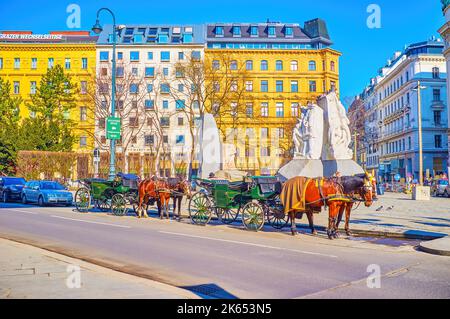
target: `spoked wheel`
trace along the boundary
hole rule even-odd
[[[189,202],[189,208],[188,206],[189,214],[191,219],[194,224],[203,225],[208,224],[211,219],[212,215],[212,205],[210,200],[207,195],[201,192],[196,192],[191,198]]]
[[[266,207],[266,214],[268,223],[274,228],[280,230],[287,226],[289,222],[289,217],[288,215],[284,213],[284,209],[282,204],[276,201],[273,205],[267,206]]]
[[[127,203],[125,197],[121,194],[116,194],[112,197],[111,202],[111,210],[113,215],[119,216],[123,216],[126,214],[127,210]]]
[[[111,210],[111,201],[107,199],[102,199],[104,200],[97,200],[97,206],[102,212],[106,212]]]
[[[83,187],[78,189],[75,195],[75,206],[78,212],[88,212],[91,202],[91,198],[90,194],[89,189]]]
[[[259,203],[249,202],[242,209],[242,221],[245,227],[249,230],[256,231],[261,230],[264,224],[264,209]]]
[[[239,214],[239,209],[231,208],[233,209],[216,208],[216,214],[222,223],[227,224],[232,224],[236,219]]]

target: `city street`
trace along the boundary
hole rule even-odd
[[[131,215],[124,217],[111,216],[105,213],[76,213],[72,208],[52,207],[41,207],[17,204],[0,204],[0,237],[12,239],[129,274],[136,275],[174,286],[187,289],[201,297],[208,298],[427,298],[450,298],[450,258],[428,254],[414,249],[420,241],[396,240],[372,240],[344,237],[330,242],[321,231],[317,237],[302,233],[294,239],[286,229],[279,233],[268,228],[258,233],[244,231],[238,221],[232,226],[219,225],[215,221],[206,227],[194,226],[186,219],[181,223],[158,219],[153,216],[147,219],[138,219]],[[367,279],[379,265],[380,275],[380,288],[368,288]]]

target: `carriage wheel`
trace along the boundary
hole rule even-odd
[[[264,224],[264,210],[262,206],[258,203],[249,202],[243,207],[242,212],[242,219],[243,223],[246,228],[246,229],[256,231],[261,230]]]
[[[239,209],[237,209],[231,208],[233,209],[216,208],[216,214],[222,223],[227,224],[232,224],[236,219],[239,213]]]
[[[275,205],[267,205],[266,208],[266,215],[268,223],[274,228],[280,230],[288,225],[289,221],[290,220],[288,215],[284,213],[284,209],[282,204],[279,202],[275,201]]]
[[[116,215],[117,216],[123,216],[126,214],[127,210],[127,203],[124,196],[121,194],[116,194],[112,197],[111,202],[111,208],[112,214]]]
[[[211,202],[205,193],[197,192],[191,198],[189,202],[189,208],[188,206],[189,214],[191,219],[194,224],[202,225],[206,225],[211,220],[212,214],[212,206]]]
[[[98,200],[97,202],[97,206],[102,212],[106,212],[111,210],[111,204],[110,200],[106,199],[102,199],[104,200]]]
[[[88,212],[91,202],[91,198],[90,194],[89,189],[88,189],[84,187],[78,189],[75,195],[75,206],[78,212]]]

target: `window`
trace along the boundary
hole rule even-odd
[[[163,109],[168,109],[169,107],[169,101],[168,100],[164,100],[163,99],[162,104]]]
[[[48,58],[48,67],[49,69],[53,68],[54,64],[54,58]]]
[[[163,83],[160,85],[160,89],[161,93],[170,93],[170,87],[168,83]]]
[[[291,92],[295,93],[298,92],[298,81],[291,81]]]
[[[31,81],[30,84],[30,94],[36,94],[36,81]]]
[[[236,60],[232,60],[230,63],[230,69],[233,70],[237,70],[237,62]]]
[[[297,103],[292,103],[291,106],[291,116],[294,117],[298,117],[299,115],[299,104]]]
[[[268,81],[266,80],[262,80],[261,83],[261,92],[268,92]]]
[[[230,113],[232,117],[236,117],[237,116],[238,104],[239,103],[233,102],[230,103],[230,108],[231,112]]]
[[[268,64],[267,60],[263,60],[262,59],[260,68],[263,72],[264,71],[268,70]]]
[[[184,52],[178,52],[178,60],[184,60]]]
[[[80,107],[80,121],[86,121],[87,119],[87,108],[85,106],[81,106],[83,107]]]
[[[241,34],[241,27],[239,26],[233,26],[232,29],[233,36],[240,36]]]
[[[261,146],[260,149],[260,153],[262,157],[269,157],[270,155],[270,147],[268,146]]]
[[[197,61],[199,61],[201,58],[201,52],[199,51],[193,51],[191,55],[192,60]]]
[[[258,36],[259,32],[258,30],[258,26],[251,26],[250,29],[250,35],[253,36]]]
[[[253,61],[251,60],[247,60],[246,63],[246,70],[253,70]]]
[[[253,81],[246,81],[246,91],[248,92],[252,92],[253,90]]]
[[[433,67],[432,71],[432,75],[433,79],[439,79],[440,77],[440,71],[438,67]]]
[[[153,145],[154,143],[154,135],[145,135],[144,137],[144,141],[145,145]]]
[[[150,100],[149,99],[145,100],[144,104],[146,109],[153,109],[154,107],[154,100]]]
[[[435,101],[436,102],[441,100],[441,93],[440,89],[433,89],[433,101]]]
[[[35,70],[36,68],[37,70],[37,58],[32,58],[31,65],[31,69]]]
[[[260,133],[261,131],[261,138],[268,138],[269,134],[268,135],[269,129],[266,127],[262,127]]]
[[[412,148],[412,141],[411,137],[408,137],[408,149],[411,150]]]
[[[293,36],[293,28],[291,27],[285,27],[285,36]]]
[[[118,52],[117,55],[117,59],[119,60],[123,60],[123,52]]]
[[[336,83],[334,81],[330,81],[330,87],[331,91],[336,91]]]
[[[65,61],[65,69],[70,69],[71,67],[71,60],[70,58],[66,58]]]
[[[224,34],[224,30],[222,26],[216,26],[215,30],[215,34],[221,36],[225,35]]]
[[[139,51],[130,51],[130,61],[134,62],[139,61]]]
[[[212,65],[213,70],[219,70],[220,68],[220,62],[217,60],[213,60]]]
[[[109,61],[109,52],[107,51],[101,51],[100,54],[100,61]]]
[[[100,129],[105,129],[106,125],[106,121],[105,118],[100,118],[98,121],[98,125]]]
[[[262,104],[261,102],[261,117],[268,117],[268,104],[267,102],[263,102]]]
[[[87,145],[87,137],[85,136],[81,136],[80,139],[80,147],[86,147]]]
[[[192,103],[194,109],[199,109],[199,105],[200,105],[198,100],[194,100]]]
[[[134,76],[138,76],[138,68],[134,67],[132,69],[132,75]]]
[[[246,106],[246,115],[248,118],[252,118],[253,116],[253,104],[251,103],[247,103]]]
[[[106,68],[101,68],[101,75],[103,76],[107,76],[108,72],[108,69]]]
[[[149,93],[153,92],[153,84],[149,83],[151,84],[147,84],[147,93]]]
[[[145,70],[145,77],[154,77],[154,67],[146,67]]]
[[[214,82],[213,86],[214,92],[220,92],[220,84],[217,80],[216,82]]]
[[[161,61],[170,61],[170,51],[161,51],[160,56]]]
[[[291,71],[297,71],[298,69],[298,62],[294,60],[295,61],[291,61],[290,66]]]
[[[14,81],[13,85],[14,89],[14,94],[20,94],[20,82],[18,81]]]
[[[184,85],[182,84],[178,84],[178,91],[180,92],[184,92]]]
[[[184,109],[185,107],[185,100],[176,100],[176,109]]]
[[[183,35],[183,43],[192,43],[193,41],[193,35],[191,34],[186,34],[188,33],[184,34]]]
[[[283,62],[281,60],[277,60],[276,63],[276,70],[278,71],[282,71],[283,69]]]
[[[136,94],[139,93],[139,85],[134,83],[133,83],[131,84],[130,85],[130,91],[128,91],[132,94]]]
[[[14,69],[20,69],[20,58],[15,58],[14,61]]]
[[[283,103],[276,103],[276,117],[280,118],[284,117],[284,107]]]
[[[117,67],[116,70],[116,76],[119,77],[123,77],[124,75],[124,67]],[[105,73],[107,73],[107,69],[105,68],[104,68],[106,72]],[[102,75],[105,75],[107,74],[103,74],[103,70],[102,73]]]
[[[309,81],[309,91],[312,92],[316,92],[316,81]]]
[[[168,35],[166,34],[159,34],[158,37],[158,43],[167,44],[169,39]]]
[[[184,118],[182,117],[178,117],[178,126],[183,126],[184,124]]]
[[[330,63],[330,68],[332,72],[335,72],[335,63],[336,62],[332,61]]]
[[[0,69],[3,69],[3,58],[0,58]]]
[[[80,84],[80,90],[81,94],[87,94],[87,81],[81,81]]]
[[[435,148],[442,148],[442,136],[440,135],[435,135]]]
[[[138,127],[139,125],[139,121],[138,117],[129,117],[129,126],[132,127]]]
[[[441,111],[436,111],[432,112],[434,113],[434,124],[437,125],[441,125]]]
[[[82,58],[81,60],[82,64],[81,62],[82,65],[82,69],[87,69],[88,67],[88,59],[86,58]]]
[[[269,26],[268,29],[268,33],[269,37],[275,37],[276,35],[276,30],[275,26]]]
[[[237,81],[233,81],[231,82],[230,91],[232,92],[236,92],[238,89],[238,85]]]
[[[165,76],[169,76],[169,68],[165,67],[167,68],[163,68],[163,75]]]
[[[277,80],[276,83],[276,92],[283,92],[283,81],[281,80]]]
[[[309,61],[308,68],[309,71],[316,71],[316,62],[314,61]]]

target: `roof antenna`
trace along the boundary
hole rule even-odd
[[[270,23],[270,19],[268,18],[267,17],[267,22],[265,23],[269,24]]]

